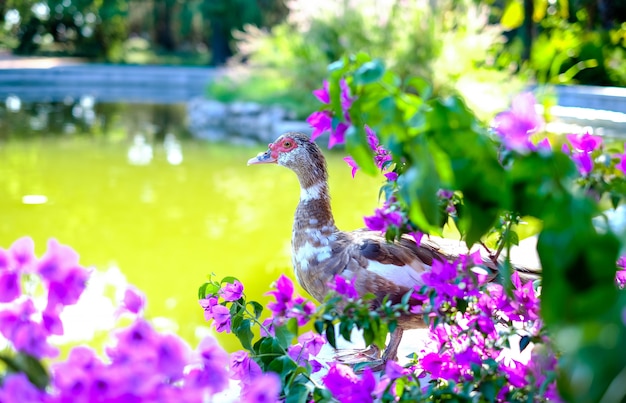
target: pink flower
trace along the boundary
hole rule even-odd
[[[397,173],[392,171],[393,172],[390,172],[384,173],[384,175],[387,179],[388,180],[392,182],[396,181],[398,177],[398,175]]]
[[[267,372],[257,377],[246,390],[241,401],[243,403],[268,403],[279,402],[278,398],[281,390],[281,381],[279,376],[272,372]]]
[[[223,332],[230,333],[231,327],[231,320],[230,311],[227,307],[218,304],[213,307],[211,312],[214,320],[214,324],[217,332]]]
[[[323,383],[330,391],[335,399],[342,403],[348,403],[355,402],[364,403],[373,402],[373,392],[376,386],[376,381],[370,369],[366,368],[363,373],[362,378],[359,378],[350,367],[342,364],[335,364],[330,367],[328,372],[322,379]]]
[[[218,304],[218,298],[214,297],[211,297],[200,300],[199,302],[204,311],[205,320],[208,321],[213,319],[213,317],[212,310],[214,306]]]
[[[329,84],[327,80],[323,80],[323,87],[319,89],[317,89],[313,91],[313,95],[321,102],[325,104],[329,104],[330,102]]]
[[[602,143],[602,137],[591,134],[587,132],[583,134],[569,134],[566,136],[575,151],[589,153],[594,151],[600,147]]]
[[[242,296],[243,292],[243,287],[242,283],[236,280],[232,283],[227,283],[220,291],[222,298],[226,301],[235,301],[239,300]]]
[[[290,309],[293,304],[292,300],[294,292],[294,287],[292,281],[282,273],[276,283],[276,290],[267,292],[265,295],[273,295],[277,301],[268,303],[267,307],[276,315],[283,315]]]
[[[535,108],[536,100],[532,93],[527,92],[520,94],[513,98],[510,110],[502,112],[495,117],[495,131],[502,139],[503,144],[508,148],[520,152],[525,152],[536,149],[529,139],[529,136],[539,130],[544,123],[543,119],[536,112]]]
[[[357,299],[359,297],[357,292],[355,286],[356,277],[353,277],[349,282],[343,277],[339,275],[335,275],[335,283],[330,283],[329,287],[334,290],[339,294],[349,298]]]
[[[352,157],[348,156],[346,157],[343,158],[343,159],[351,168],[351,174],[354,179],[356,173],[359,168],[358,166]]]
[[[403,223],[403,218],[402,214],[397,211],[392,210],[389,208],[382,207],[375,210],[375,214],[372,216],[365,216],[364,219],[365,225],[371,230],[377,231],[386,232],[389,226],[401,227]]]
[[[339,82],[340,88],[340,100],[343,116],[341,117],[334,117],[330,111],[326,110],[313,112],[306,120],[313,129],[310,140],[314,140],[325,132],[330,132],[328,148],[332,148],[336,145],[345,143],[345,134],[350,125],[351,121],[348,111],[353,101],[350,92],[349,87],[344,78]],[[316,98],[326,105],[330,104],[330,100],[329,85],[327,81],[324,81],[323,88],[312,91]]]
[[[305,120],[310,124],[313,129],[311,136],[311,140],[314,141],[318,137],[327,131],[330,131],[332,128],[332,119],[329,111],[315,111]]]
[[[230,355],[230,362],[231,378],[235,380],[241,380],[243,384],[249,384],[256,378],[262,374],[262,370],[256,362],[252,360],[247,352],[243,351],[238,351]]]
[[[124,296],[123,305],[126,310],[134,314],[138,314],[144,309],[145,303],[145,295],[140,291],[133,286],[129,286],[126,290]]]
[[[590,153],[600,148],[603,139],[599,136],[592,135],[588,132],[583,134],[570,134],[566,136],[573,149],[571,156],[579,171],[583,175],[587,175],[593,170],[593,160]],[[563,151],[569,154],[569,148],[564,143],[563,147]]]

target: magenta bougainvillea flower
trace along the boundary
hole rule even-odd
[[[365,128],[368,144],[370,148],[374,153],[374,161],[377,167],[382,171],[383,171],[389,168],[389,163],[393,160],[391,153],[381,145],[374,131],[369,126],[365,125]],[[348,156],[343,159],[351,168],[352,177],[354,178],[357,171],[358,171],[359,167],[352,157]],[[390,181],[395,181],[399,177],[397,173],[390,171],[383,174]]]
[[[533,94],[529,92],[525,92],[514,97],[512,101],[510,110],[502,112],[495,117],[494,124],[494,130],[500,136],[505,147],[522,153],[537,149],[530,140],[530,136],[534,133],[540,130],[544,123],[542,117],[536,112],[535,108],[536,100]]]
[[[327,132],[330,132],[328,148],[332,148],[336,145],[345,143],[345,134],[351,123],[350,117],[348,112],[353,100],[351,96],[349,87],[344,78],[340,82],[340,100],[343,116],[338,117],[339,121],[333,124],[333,117],[330,111],[326,110],[313,112],[306,120],[313,129],[310,140],[314,140],[321,135]],[[322,88],[312,91],[316,98],[326,105],[330,104],[329,83],[325,80]]]
[[[572,148],[571,153],[571,157],[581,174],[585,176],[589,174],[593,169],[593,162],[592,153],[601,147],[602,143],[602,138],[599,136],[593,135],[587,132],[582,134],[570,134],[566,136],[568,141],[571,145]],[[570,154],[570,150],[566,142],[563,146],[563,151],[568,154]]]
[[[334,290],[339,294],[345,296],[349,298],[356,299],[359,297],[357,292],[355,286],[356,277],[354,277],[348,282],[343,276],[337,275],[334,282],[329,284],[329,287]]]
[[[404,219],[401,213],[386,206],[381,207],[383,208],[377,208],[372,216],[364,216],[364,221],[366,226],[371,230],[377,231],[386,232],[389,226],[402,227]]]
[[[249,356],[248,352],[244,351],[238,351],[230,354],[230,378],[236,380],[240,380],[244,386],[251,384],[253,380],[262,374],[262,371],[259,365],[253,360]]]
[[[278,397],[281,390],[281,381],[279,376],[272,372],[268,372],[261,375],[254,380],[246,390],[241,399],[241,403],[266,403],[279,401]]]
[[[342,403],[359,402],[366,403],[374,401],[374,392],[376,385],[376,380],[371,370],[366,367],[360,379],[349,366],[341,364],[333,364],[326,375],[322,378],[324,384],[338,401]]]
[[[352,178],[354,178],[359,168],[359,167],[357,164],[351,156],[348,156],[343,158],[343,159],[351,168],[351,174]]]
[[[239,300],[242,296],[244,287],[243,287],[242,283],[236,280],[232,283],[226,283],[220,291],[220,294],[225,301],[235,301]]]
[[[276,282],[276,289],[266,293],[266,295],[270,295],[275,297],[275,302],[268,303],[267,307],[272,311],[275,316],[281,315],[285,315],[293,301],[294,289],[293,282],[286,276],[282,274]]]
[[[136,288],[132,286],[128,286],[124,294],[123,307],[129,312],[134,314],[138,314],[142,312],[145,306],[146,299],[144,294]]]

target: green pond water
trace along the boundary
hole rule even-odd
[[[5,249],[20,236],[33,236],[39,256],[45,251],[47,239],[53,238],[76,249],[81,257],[81,264],[104,271],[111,267],[119,267],[129,282],[146,293],[148,301],[147,317],[155,319],[165,317],[174,321],[177,333],[195,345],[206,324],[197,300],[197,290],[211,272],[217,277],[236,276],[244,283],[248,297],[266,303],[269,299],[263,295],[282,272],[292,276],[290,248],[292,218],[299,196],[298,184],[294,173],[275,165],[246,167],[246,161],[266,147],[216,144],[190,139],[184,128],[184,110],[181,106],[156,108],[137,105],[94,106],[87,118],[74,110],[79,103],[49,106],[45,115],[24,106],[0,109],[0,245]],[[378,204],[378,190],[383,178],[372,178],[360,173],[353,180],[341,153],[327,152],[331,181],[330,185],[336,221],[341,228],[351,229],[363,226],[362,216],[370,214]],[[240,347],[233,335],[218,335],[222,345],[232,352]],[[153,158],[140,160],[150,146]],[[62,114],[50,113],[57,108]]]

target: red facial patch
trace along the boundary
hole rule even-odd
[[[297,144],[292,138],[286,137],[281,139],[276,143],[270,143],[268,146],[269,150],[271,150],[271,157],[277,159],[280,153],[288,152],[296,148],[297,148]]]

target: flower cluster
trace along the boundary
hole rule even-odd
[[[365,129],[368,145],[373,152],[375,165],[382,171],[388,170],[391,164],[393,158],[390,152],[383,147],[379,142],[378,138],[374,132],[369,126],[365,125]],[[342,159],[351,167],[351,174],[354,179],[359,167],[355,160],[351,156],[347,156]],[[398,178],[398,174],[393,171],[384,172],[384,176],[390,181],[394,181]]]
[[[347,82],[344,80],[340,80],[340,101],[343,114],[338,122],[334,122],[333,116],[331,112],[327,110],[317,111],[311,114],[306,121],[314,128],[310,139],[314,140],[325,132],[330,132],[328,147],[329,149],[337,145],[345,143],[345,134],[350,125],[350,117],[348,111],[353,101],[350,92]],[[325,105],[329,105],[331,101],[328,82],[324,81],[323,88],[313,91],[317,99]]]
[[[2,359],[11,370],[6,373],[0,372],[0,402],[44,402],[53,403],[106,401],[111,402],[202,402],[229,386],[228,355],[211,336],[203,339],[195,351],[177,335],[157,332],[149,322],[141,317],[145,304],[145,296],[131,286],[127,289],[117,314],[130,314],[133,320],[129,326],[117,330],[106,348],[104,357],[99,357],[94,350],[85,346],[77,346],[71,349],[66,360],[52,361],[48,371],[38,359],[55,357],[57,350],[50,342],[50,335],[63,335],[63,324],[60,316],[65,306],[79,303],[91,272],[80,266],[78,255],[73,249],[54,240],[49,241],[47,250],[40,259],[34,253],[34,241],[30,238],[20,238],[8,250],[0,249],[0,333],[10,343],[11,349],[3,353]],[[278,395],[268,388],[260,391],[250,393],[260,398],[248,401],[271,401]],[[238,291],[236,287],[227,289],[229,297],[234,297]],[[281,384],[274,379],[274,390]]]
[[[586,176],[590,174],[593,169],[594,162],[592,157],[592,153],[600,148],[602,144],[602,138],[599,136],[593,135],[588,132],[580,135],[570,134],[566,136],[572,148],[572,152],[566,142],[563,145],[563,152],[571,156],[581,175]]]
[[[85,287],[90,272],[78,265],[78,255],[70,248],[60,244],[55,240],[50,240],[45,254],[39,259],[35,256],[33,239],[24,237],[18,240],[7,250],[0,249],[0,312],[0,334],[12,344],[15,350],[23,352],[37,358],[52,357],[57,356],[57,350],[46,341],[50,335],[63,335],[63,326],[59,317],[65,306],[76,304]],[[39,309],[34,297],[23,292],[23,285],[35,289],[37,284],[42,284],[46,291],[44,309]]]
[[[494,130],[500,137],[505,147],[518,152],[523,153],[551,147],[546,139],[536,145],[530,141],[531,135],[538,132],[542,128],[545,123],[541,117],[536,111],[535,107],[536,101],[532,93],[527,92],[518,95],[513,98],[510,110],[499,113],[495,118],[494,123]]]
[[[291,280],[282,274],[276,282],[276,289],[266,293],[274,297],[275,301],[268,303],[267,307],[273,314],[273,318],[279,318],[286,319],[295,318],[299,326],[302,326],[308,322],[312,314],[315,310],[315,305],[310,301],[303,298],[303,297],[294,293],[294,286]]]

